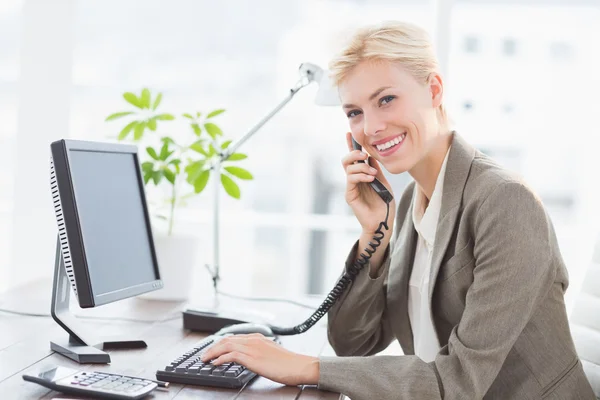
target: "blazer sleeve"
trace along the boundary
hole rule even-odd
[[[475,262],[473,282],[467,292],[464,312],[459,323],[451,332],[447,345],[442,348],[433,362],[427,363],[415,356],[320,357],[319,388],[340,392],[355,400],[370,399],[439,399],[458,400],[483,398],[498,374],[509,352],[536,309],[546,296],[557,274],[552,261],[556,247],[550,221],[541,203],[529,189],[519,182],[505,181],[495,188],[480,205],[474,217],[474,250]]]
[[[385,296],[387,284],[387,278],[390,262],[389,252],[390,246],[388,245],[381,265],[377,272],[377,276],[371,277],[369,273],[370,265],[366,265],[359,273],[348,289],[328,313],[328,340],[338,356],[365,356],[374,354],[384,349],[390,344],[394,337],[387,317]],[[358,240],[350,252],[345,263],[347,268],[355,261],[358,248]]]

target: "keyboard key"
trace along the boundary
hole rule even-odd
[[[216,376],[224,376],[224,372],[226,371],[228,367],[224,366],[217,366],[211,373],[211,375]]]
[[[225,371],[224,376],[227,377],[236,377],[242,372],[238,370],[234,370],[228,369],[230,370]]]
[[[200,374],[203,375],[210,375],[212,370],[213,370],[213,366],[205,366],[200,370]]]

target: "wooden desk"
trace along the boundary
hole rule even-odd
[[[108,319],[84,319],[85,323],[96,331],[99,336],[122,335],[145,340],[149,347],[141,350],[119,350],[110,352],[112,363],[108,365],[81,365],[50,351],[50,340],[66,339],[67,334],[52,318],[19,316],[0,313],[0,398],[4,400],[15,399],[63,399],[72,398],[22,380],[22,373],[32,373],[39,368],[53,364],[68,367],[132,375],[154,379],[156,370],[163,367],[207,335],[183,330],[180,313],[185,304],[174,302],[153,301],[135,298],[104,306],[97,309],[73,310],[76,314]],[[341,395],[318,390],[314,387],[292,387],[279,384],[259,376],[242,391],[176,384],[172,384],[168,390],[157,390],[147,399],[302,399],[338,399]],[[15,289],[0,296],[0,308],[37,313],[50,313],[51,280],[44,280]],[[315,356],[322,354],[331,355],[332,351],[327,342],[324,324],[320,323],[303,335],[281,338],[283,345],[290,350]],[[289,305],[274,305],[294,321],[309,314],[309,310],[302,309]],[[252,303],[255,307],[268,308],[265,303]],[[149,322],[134,322],[123,319],[145,320]],[[282,320],[282,325],[291,322],[289,318]]]

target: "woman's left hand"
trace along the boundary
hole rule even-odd
[[[212,360],[215,365],[231,362],[235,362],[242,365],[261,376],[280,383],[293,386],[304,384],[317,384],[319,377],[319,362],[317,358],[290,352],[262,334],[250,334],[248,335],[234,335],[225,337],[207,350],[201,358],[204,362]]]

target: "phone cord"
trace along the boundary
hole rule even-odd
[[[368,246],[359,256],[355,263],[347,267],[343,275],[316,311],[303,323],[290,328],[286,328],[270,326],[274,334],[284,336],[301,334],[307,331],[319,321],[331,308],[340,298],[354,280],[358,274],[368,263],[373,254],[380,245],[385,235],[382,229],[389,230],[387,222],[390,208],[389,201],[386,201],[387,209],[385,220],[379,224],[378,228]]]

